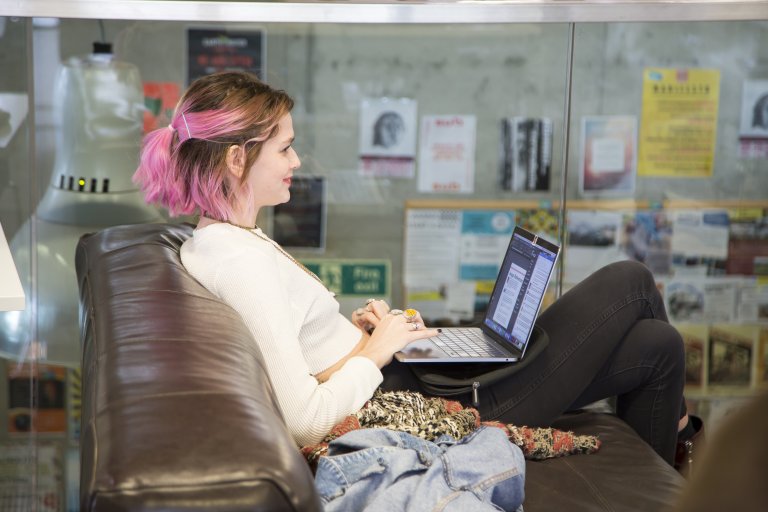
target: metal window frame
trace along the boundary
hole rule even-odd
[[[422,1],[400,0],[375,1],[313,0],[300,2],[268,1],[253,2],[245,1],[131,0],[3,0],[0,4],[0,16],[183,21],[199,21],[279,23],[444,24],[607,22],[706,21],[768,20],[768,0],[581,0],[458,0]]]

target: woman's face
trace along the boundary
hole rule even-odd
[[[292,146],[294,135],[291,115],[287,114],[279,120],[277,134],[264,142],[260,153],[250,170],[248,178],[248,184],[253,192],[252,199],[257,210],[265,206],[272,206],[287,202],[290,198],[290,187],[294,171],[299,168],[301,164],[298,156]]]

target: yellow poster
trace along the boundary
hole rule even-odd
[[[650,176],[685,177],[708,177],[712,175],[715,148],[719,98],[720,70],[706,69],[645,68],[643,82],[643,100],[638,159],[638,175]]]

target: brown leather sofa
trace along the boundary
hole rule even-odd
[[[237,314],[188,275],[179,261],[178,248],[193,230],[189,225],[149,224],[113,227],[81,238],[75,254],[80,293],[82,344],[82,416],[80,495],[82,511],[310,511],[321,510],[310,471],[285,428],[256,344]],[[556,427],[600,436],[604,445],[598,453],[527,463],[525,511],[664,511],[676,498],[684,480],[617,418],[607,413],[581,412],[561,417]]]

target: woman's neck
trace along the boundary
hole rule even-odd
[[[233,225],[238,227],[250,229],[256,227],[255,221],[241,222],[237,221],[242,219],[230,220],[220,220],[202,215],[198,218],[197,229],[203,228],[209,225],[219,223],[225,223]]]

